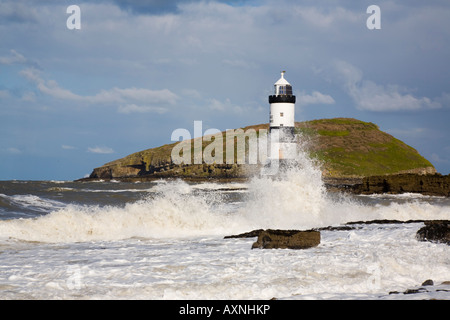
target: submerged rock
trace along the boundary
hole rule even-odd
[[[276,248],[285,249],[305,249],[309,248],[314,247],[320,244],[320,231],[310,231],[288,230],[272,230],[264,230],[259,233],[257,241],[252,245],[252,249],[256,248],[265,249],[272,249]]]
[[[432,294],[432,296],[428,295],[429,296],[423,296],[423,298],[427,299],[435,299],[435,295],[443,293],[447,296],[447,292],[450,292],[450,281],[445,281],[441,283],[436,285],[433,280],[429,279],[424,281],[420,287],[406,289],[405,291],[401,292],[397,291],[393,291],[389,292],[389,295],[402,295],[400,294],[408,295],[421,294],[423,293],[428,294]],[[438,296],[437,299],[442,298]]]

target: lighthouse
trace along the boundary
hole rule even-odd
[[[269,147],[269,157],[271,166],[277,165],[284,166],[294,164],[297,157],[297,148],[295,132],[295,106],[296,98],[293,93],[291,84],[284,78],[285,71],[281,71],[281,77],[274,85],[274,94],[269,96],[270,110]]]

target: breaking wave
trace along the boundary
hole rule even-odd
[[[102,206],[63,204],[56,201],[43,201],[36,196],[8,197],[8,201],[18,201],[24,206],[39,206],[43,210],[50,210],[49,214],[33,218],[0,221],[0,239],[12,238],[21,240],[45,242],[76,242],[126,239],[135,237],[150,238],[169,238],[192,237],[211,235],[225,235],[265,228],[304,229],[342,224],[348,222],[380,219],[415,220],[441,219],[448,218],[449,207],[421,202],[411,196],[411,201],[400,203],[391,201],[387,204],[375,204],[367,205],[353,197],[328,193],[323,184],[320,171],[308,158],[302,157],[299,167],[287,169],[276,178],[265,176],[253,177],[246,185],[247,189],[242,202],[231,202],[226,200],[224,193],[218,192],[219,184],[203,184],[203,188],[207,188],[212,192],[198,192],[199,186],[180,181],[162,182],[153,187],[146,198],[120,206]],[[4,201],[6,196],[0,195]]]

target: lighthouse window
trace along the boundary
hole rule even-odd
[[[292,86],[287,85],[286,88],[286,89],[285,93],[289,95],[292,95]]]
[[[283,117],[284,115],[284,113],[282,111],[280,114],[280,117]]]

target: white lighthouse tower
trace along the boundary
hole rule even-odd
[[[293,93],[291,84],[284,78],[285,71],[281,71],[281,77],[274,85],[274,95],[269,95],[270,111],[270,125],[269,134],[270,138],[269,149],[269,157],[271,166],[279,164],[281,166],[294,164],[297,157],[297,147],[295,135],[295,106],[296,98]]]

